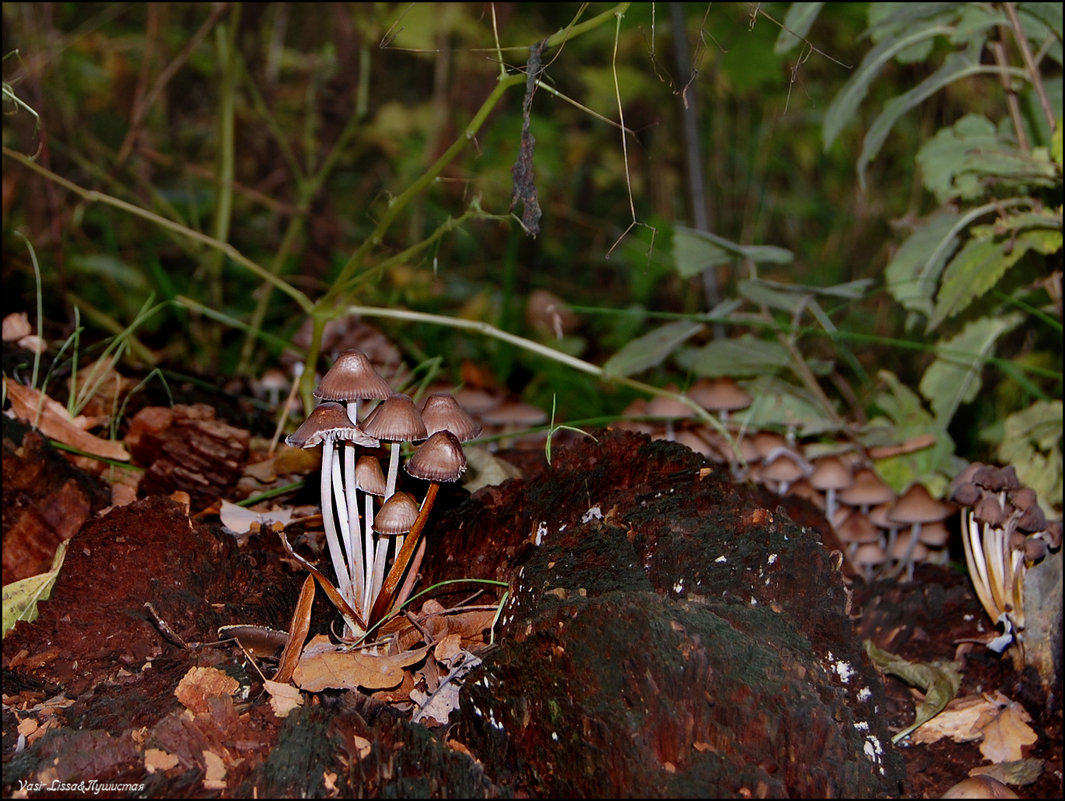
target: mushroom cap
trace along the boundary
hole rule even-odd
[[[352,349],[342,352],[313,392],[316,398],[333,401],[347,401],[365,399],[387,399],[392,393],[391,387],[376,371],[365,354],[361,351]]]
[[[1021,515],[1017,521],[1017,526],[1021,531],[1029,533],[1036,533],[1045,530],[1047,525],[1047,520],[1043,511],[1038,504],[1033,503]]]
[[[919,540],[928,546],[937,548],[945,546],[950,538],[951,531],[949,526],[943,521],[933,521],[922,525],[919,535]]]
[[[883,563],[887,557],[883,548],[876,542],[859,544],[852,557],[854,562],[862,566],[874,566]]]
[[[998,499],[997,495],[984,495],[974,509],[974,517],[980,522],[989,524],[993,527],[1001,527],[1005,523],[1008,516]]]
[[[840,490],[854,485],[854,478],[849,467],[839,456],[831,455],[814,460],[814,468],[809,477],[810,483],[816,488],[822,490]]]
[[[849,487],[839,492],[837,496],[839,501],[851,506],[874,506],[895,500],[895,494],[891,489],[876,473],[873,469],[866,467],[856,471],[854,475],[854,483]]]
[[[870,521],[868,516],[857,510],[851,510],[835,529],[836,533],[843,542],[860,544],[865,543],[875,543],[879,541],[879,529]]]
[[[292,447],[307,448],[319,445],[326,439],[350,441],[362,446],[375,448],[379,446],[379,441],[351,422],[342,403],[328,401],[318,405],[294,433],[286,438],[286,443]]]
[[[449,482],[456,481],[466,469],[466,459],[460,442],[457,436],[448,430],[441,430],[434,433],[421,445],[417,448],[405,466],[406,472],[416,478],[436,482]]]
[[[908,524],[931,522],[946,519],[953,511],[953,506],[933,499],[923,484],[915,483],[902,495],[888,511],[887,518],[897,523]]]
[[[362,423],[363,429],[372,436],[380,440],[392,442],[415,441],[424,440],[427,436],[426,426],[412,400],[407,394],[393,393],[373,410]]]
[[[373,529],[379,533],[386,535],[398,535],[408,533],[418,516],[419,508],[413,496],[403,491],[398,491],[386,500],[374,518]]]
[[[805,472],[801,464],[786,452],[782,452],[771,462],[763,466],[760,475],[762,479],[789,483],[805,476]]]
[[[1021,486],[1015,470],[1012,466],[1000,468],[985,465],[973,473],[972,482],[993,492],[1006,491],[1016,489]]]
[[[695,413],[691,407],[674,397],[657,395],[648,402],[646,410],[648,415],[656,418],[679,419],[695,417]]]
[[[955,487],[950,497],[953,502],[962,506],[971,507],[975,507],[979,502],[983,494],[982,489],[972,482],[965,482],[959,484]]]
[[[357,489],[375,496],[384,496],[386,489],[386,478],[380,463],[377,458],[368,454],[365,454],[359,458],[355,468],[355,485]]]
[[[701,406],[707,410],[716,411],[733,411],[748,407],[752,401],[752,396],[748,393],[731,377],[720,377],[715,379],[700,379],[693,384],[687,394]]]
[[[450,393],[442,392],[429,395],[422,407],[421,414],[428,434],[431,435],[441,430],[446,430],[452,432],[462,443],[478,436],[481,431],[481,425],[472,419],[462,408]]]

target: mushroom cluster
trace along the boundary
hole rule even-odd
[[[457,481],[467,466],[461,443],[477,436],[481,429],[448,393],[431,394],[419,410],[408,395],[393,392],[361,350],[343,351],[313,393],[320,403],[286,442],[295,448],[323,447],[321,477],[321,508],[328,550],[337,580],[337,590],[353,614],[345,617],[363,630],[347,630],[348,637],[361,637],[407,600],[415,582],[426,544],[421,536],[441,483]],[[405,464],[406,473],[429,484],[420,504],[412,494],[397,489],[403,444],[420,443]],[[382,446],[388,446],[388,468],[384,470],[375,452]]]
[[[1024,576],[1027,569],[1062,544],[1062,521],[1048,521],[1031,488],[1022,486],[1013,467],[997,467],[974,462],[952,481],[952,500],[963,508],[962,538],[968,567],[978,598],[992,620],[1003,625],[1003,633],[988,645],[999,654],[1013,642],[1019,640],[1025,627],[1024,600]]]

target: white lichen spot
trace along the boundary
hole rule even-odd
[[[535,537],[535,545],[539,547],[542,543],[543,538],[548,532],[547,526],[546,522],[540,522],[537,529]]]
[[[552,731],[551,736],[552,740],[556,742],[557,742],[559,738],[558,737],[557,732]]]
[[[726,556],[722,555],[715,559],[715,563],[726,563],[727,561]]]
[[[872,735],[866,736],[863,750],[869,760],[878,765],[880,774],[884,775],[885,771],[882,763],[881,756],[883,753],[883,749],[878,738]]]
[[[758,600],[753,595],[750,599],[750,605],[753,606],[757,606],[758,604]]]
[[[599,505],[594,505],[585,512],[580,521],[582,525],[592,520],[599,520],[603,519],[603,515]]]
[[[859,701],[864,703],[869,701],[872,697],[872,691],[867,687],[863,687],[858,691],[857,696]]]
[[[674,593],[680,595],[683,591],[683,577],[674,584],[673,589]]]
[[[850,677],[854,675],[854,671],[850,664],[842,659],[834,663],[833,668],[844,684],[849,683]]]
[[[859,721],[854,724],[855,729],[859,731],[864,732],[869,730],[869,723],[866,721]]]
[[[767,559],[768,565],[773,565],[777,561],[778,555],[774,553],[769,555]]]

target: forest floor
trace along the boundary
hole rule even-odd
[[[73,540],[85,552],[67,562],[80,566],[83,575],[69,578],[66,591],[84,594],[84,620],[49,619],[50,630],[38,623],[21,625],[4,643],[3,763],[5,796],[31,797],[12,776],[49,776],[47,750],[30,769],[22,750],[58,721],[70,721],[83,698],[105,699],[115,707],[114,715],[93,720],[92,732],[107,731],[117,741],[123,725],[133,729],[122,742],[137,742],[137,728],[158,724],[158,697],[171,697],[180,661],[173,658],[182,631],[193,631],[206,624],[176,607],[157,609],[155,621],[144,612],[144,600],[166,597],[167,569],[165,561],[144,574],[156,576],[142,584],[106,578],[113,566],[93,561],[87,540]],[[1060,797],[1062,789],[1062,694],[1060,684],[1048,694],[1035,670],[1017,670],[1009,652],[1001,656],[972,641],[987,639],[990,628],[966,575],[946,567],[919,566],[912,581],[885,580],[868,583],[852,577],[850,615],[856,639],[871,638],[878,646],[914,663],[954,662],[962,678],[957,698],[993,700],[1000,710],[1008,707],[1021,719],[1020,730],[1003,736],[1020,739],[1022,760],[994,767],[982,751],[983,740],[969,740],[948,729],[930,743],[905,740],[897,746],[907,765],[903,797],[935,798],[977,769],[1005,778],[1019,797]],[[46,564],[51,558],[48,545],[9,533],[64,528],[59,518],[76,507],[81,520],[65,536],[92,528],[92,516],[112,489],[101,476],[88,477],[66,457],[5,423],[3,508],[5,584],[9,565]],[[297,571],[282,565],[284,557],[275,537],[250,536],[238,550],[234,538],[219,534],[194,546],[200,553],[189,574],[201,582],[176,588],[181,593],[209,597],[213,606],[243,615],[244,621],[285,628],[299,587]],[[153,557],[135,545],[146,530],[173,523],[165,509],[139,503],[126,516],[109,515],[107,528],[96,526],[92,535],[126,545],[129,559],[149,560]],[[247,755],[272,742],[277,732],[266,701],[259,700],[254,724],[242,727],[240,743],[197,742],[207,750],[219,746]],[[91,754],[77,769],[103,778],[114,765],[129,759],[128,746],[85,741],[64,746]],[[894,732],[914,722],[914,691],[901,679],[884,677],[889,706],[885,713]],[[255,581],[233,579],[230,586],[213,565],[237,552],[262,571]],[[115,629],[114,620],[88,620],[108,594],[115,594],[111,607],[125,605],[125,630]],[[544,456],[542,450],[500,450],[496,456],[526,469]],[[128,673],[146,659],[157,664],[155,684],[132,682]],[[789,509],[801,524],[827,531],[827,524],[804,506]],[[100,638],[125,641],[118,664],[113,650],[101,651]],[[32,667],[50,664],[50,681],[34,681]],[[67,631],[66,639],[43,642],[41,635]],[[164,637],[166,625],[176,630],[176,637]],[[164,794],[158,781],[147,790]],[[212,709],[215,715],[236,714]],[[434,728],[439,737],[447,727]]]

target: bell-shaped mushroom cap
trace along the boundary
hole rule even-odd
[[[379,533],[386,535],[398,535],[408,533],[418,516],[418,505],[413,496],[403,491],[398,491],[386,500],[373,520],[373,529]]]
[[[343,404],[336,402],[324,402],[315,408],[296,432],[286,438],[286,443],[292,447],[307,448],[319,445],[327,438],[349,441],[362,446],[375,448],[379,446],[379,441],[351,422]]]
[[[838,493],[839,501],[848,505],[869,507],[889,502],[895,499],[894,491],[870,468],[861,468],[854,475],[854,484]]]
[[[959,505],[969,507],[975,507],[979,502],[983,494],[982,490],[975,484],[971,482],[964,482],[955,486],[950,497],[953,502]]]
[[[312,394],[319,399],[334,401],[348,401],[364,399],[387,399],[392,393],[391,388],[376,371],[365,354],[358,350],[348,350],[341,353]]]
[[[712,380],[708,379],[701,379],[695,382],[687,393],[694,401],[707,410],[722,412],[727,412],[747,408],[752,403],[752,396],[748,393],[733,379],[729,377],[721,377]]]
[[[460,442],[456,435],[446,429],[433,434],[421,445],[417,448],[404,467],[407,473],[416,478],[436,482],[449,482],[456,481],[466,469],[466,459]]]
[[[813,472],[809,476],[810,483],[816,488],[822,490],[840,490],[854,485],[854,478],[849,467],[838,455],[828,455],[815,460]]]
[[[879,533],[877,527],[870,521],[869,516],[856,509],[850,511],[835,529],[836,533],[843,542],[859,544],[866,543],[875,543],[879,541]]]
[[[1017,521],[1017,526],[1021,531],[1029,533],[1036,533],[1045,530],[1047,525],[1047,520],[1043,511],[1038,504],[1034,503],[1022,513]]]
[[[421,413],[428,434],[431,435],[442,430],[450,431],[462,442],[473,439],[481,433],[481,426],[466,413],[450,393],[442,392],[429,395],[423,405]]]
[[[1016,489],[1021,486],[1015,470],[1011,465],[1001,468],[986,465],[973,473],[972,482],[994,492],[1006,491]]]
[[[942,520],[949,516],[954,509],[951,505],[933,499],[924,486],[919,483],[915,483],[901,496],[889,510],[887,514],[888,518],[896,523],[909,524],[915,524]]]
[[[392,442],[410,442],[422,440],[427,437],[426,427],[411,398],[406,394],[396,393],[391,395],[371,412],[362,423],[363,429],[372,436],[380,440]]]
[[[382,496],[386,493],[386,478],[377,458],[368,454],[364,454],[359,458],[355,468],[355,484],[356,488],[371,495]]]
[[[984,495],[974,509],[974,517],[979,521],[990,525],[996,528],[1002,527],[1005,523],[1008,516],[996,495]]]

